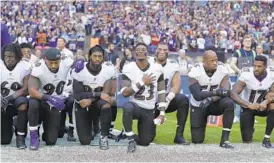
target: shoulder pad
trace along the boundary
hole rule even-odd
[[[245,67],[241,69],[241,72],[250,72],[251,71],[249,67]]]
[[[270,66],[269,65],[269,70],[273,72],[274,72],[274,67]]]
[[[41,63],[39,61],[35,63],[35,67],[40,67],[41,65]]]
[[[108,66],[112,66],[114,65],[108,62],[105,62],[105,65]]]
[[[218,60],[218,65],[223,66],[224,66],[224,63],[219,61]]]

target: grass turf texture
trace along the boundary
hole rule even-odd
[[[177,124],[176,116],[176,112],[166,114],[166,115],[167,120],[166,121],[163,125],[157,126],[157,134],[155,140],[154,138],[154,143],[159,144],[163,144],[170,145],[174,144],[173,141]],[[213,143],[220,143],[220,140],[222,131],[222,127],[215,127],[207,126],[206,130],[206,134],[204,143],[210,144]],[[256,116],[257,123],[255,123],[255,131],[253,135],[253,142],[262,142],[264,136],[266,123],[266,117],[260,117]],[[240,129],[240,124],[238,123],[234,123],[232,127],[231,133],[230,136],[230,142],[233,143],[242,143]],[[115,128],[119,130],[123,129],[122,128],[122,109],[118,109],[117,116],[115,124]],[[184,133],[184,137],[189,141],[191,141],[190,125],[190,118],[188,115],[188,117]],[[137,121],[135,120],[134,119],[133,128],[134,133],[137,133]],[[274,142],[274,138],[272,135],[271,140],[271,142]]]

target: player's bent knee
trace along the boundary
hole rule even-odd
[[[39,101],[35,99],[30,99],[29,102],[29,110],[36,109],[40,108],[39,107]]]
[[[80,144],[83,145],[90,145],[91,139],[79,139]]]
[[[25,109],[26,107],[27,109],[27,103],[28,105],[29,101],[27,97],[21,96],[22,97],[17,97],[19,98],[15,99],[15,105],[18,109],[21,105],[26,105]]]
[[[49,138],[45,141],[46,145],[55,145],[57,140],[57,138],[55,139],[53,138]]]
[[[11,143],[12,137],[8,138],[1,138],[1,145],[7,145]]]
[[[133,113],[133,111],[135,107],[132,103],[128,102],[124,104],[123,108],[123,112],[126,113]]]
[[[110,109],[111,107],[112,106],[108,103],[107,103],[103,105],[102,108],[103,109]]]
[[[178,107],[182,107],[189,106],[189,101],[188,97],[183,94],[179,94],[177,95],[176,95],[175,99],[177,104],[178,102],[178,105],[181,105]]]
[[[234,103],[232,99],[228,97],[227,97],[223,99],[222,100],[222,105],[224,105],[227,109],[231,110],[234,110]]]

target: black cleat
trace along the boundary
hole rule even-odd
[[[100,137],[99,142],[99,146],[101,150],[105,150],[109,149],[108,142],[108,137],[106,136],[102,136],[104,137]]]
[[[121,140],[125,140],[127,137],[123,129],[120,134],[116,137],[115,142],[119,142]]]
[[[137,149],[136,145],[137,147],[135,140],[133,139],[131,140],[129,140],[128,144],[127,153],[134,153]]]
[[[174,143],[176,144],[185,145],[190,145],[190,143],[182,137],[176,136],[174,139]]]
[[[25,136],[23,135],[17,135],[16,140],[16,145],[18,149],[23,149],[27,148],[26,144],[25,143]]]
[[[76,140],[76,138],[74,136],[73,131],[71,132],[70,130],[67,134],[67,141],[71,141],[75,142]]]
[[[271,143],[269,138],[264,138],[263,143],[262,141],[262,146],[266,148],[274,148]]]
[[[220,147],[228,149],[233,149],[234,148],[229,141],[221,141],[220,146]]]

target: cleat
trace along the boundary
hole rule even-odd
[[[99,141],[99,146],[101,150],[105,150],[109,149],[108,142],[108,137],[106,136],[104,136],[100,138]]]
[[[74,136],[73,130],[71,130],[69,129],[67,133],[67,141],[71,141],[75,142],[76,140],[76,138]]]
[[[23,135],[18,135],[16,138],[16,145],[18,149],[23,149],[27,148],[26,144],[25,143],[25,136]]]
[[[30,131],[30,148],[29,146],[30,150],[38,150],[39,148],[38,132],[37,130],[36,130],[32,130],[34,131]]]
[[[185,145],[190,145],[190,143],[182,137],[176,136],[174,139],[174,143],[176,144]]]
[[[125,140],[127,137],[123,129],[120,134],[116,137],[115,142],[119,142],[121,140]]]
[[[262,141],[262,146],[266,148],[274,148],[271,143],[269,138],[264,138],[263,143]]]
[[[137,147],[135,140],[133,139],[131,140],[129,140],[128,144],[127,153],[134,153],[137,149],[136,145]]]
[[[228,149],[233,149],[234,148],[229,141],[225,141],[220,143],[220,147]]]

